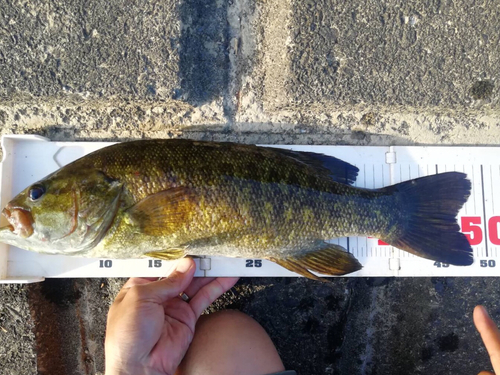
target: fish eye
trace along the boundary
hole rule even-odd
[[[45,188],[43,186],[39,185],[35,185],[31,187],[29,191],[29,198],[33,201],[35,201],[42,197],[45,192]]]

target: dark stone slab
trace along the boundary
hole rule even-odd
[[[96,98],[117,96],[125,98],[144,99],[182,99],[195,103],[206,102],[222,94],[227,83],[228,71],[226,28],[227,1],[152,1],[146,0],[124,1],[32,1],[0,2],[0,97],[7,98],[20,93],[28,93],[35,96],[63,97],[71,94]]]
[[[301,374],[368,374],[372,375],[451,374],[475,374],[481,370],[490,369],[489,358],[473,325],[472,318],[473,308],[478,304],[486,305],[494,319],[500,322],[499,295],[496,278],[339,278],[325,284],[302,279],[270,278],[260,279],[255,278],[241,280],[234,290],[217,302],[215,308],[236,308],[249,314],[264,326],[277,346],[287,368],[296,370]]]
[[[291,65],[287,91],[294,102],[310,103],[319,100],[330,100],[339,105],[360,104],[385,105],[407,105],[421,107],[451,107],[470,106],[474,100],[484,100],[498,106],[498,91],[495,86],[500,73],[500,60],[492,57],[497,55],[499,35],[497,29],[500,11],[494,3],[483,4],[477,1],[440,1],[402,0],[358,2],[348,2],[332,0],[293,1],[291,24],[289,28],[290,39],[287,48]]]
[[[0,286],[0,373],[7,375],[13,375],[36,374],[36,352],[34,343],[35,339],[34,326],[30,313],[28,293],[27,289],[25,285],[6,284]]]

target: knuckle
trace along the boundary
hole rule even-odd
[[[138,300],[142,299],[145,295],[145,291],[137,286],[134,286],[130,288],[130,289],[127,293],[126,298],[129,299]]]
[[[175,273],[169,276],[164,281],[166,287],[174,289],[179,287],[183,280],[182,276],[179,275]]]

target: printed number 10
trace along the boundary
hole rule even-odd
[[[112,266],[112,260],[108,260],[110,259],[106,260],[100,260],[99,263],[99,268],[111,268]]]

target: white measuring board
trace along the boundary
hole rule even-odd
[[[378,188],[421,176],[454,170],[467,173],[473,185],[471,196],[457,217],[459,224],[473,246],[474,254],[474,264],[467,267],[458,267],[423,259],[382,243],[374,238],[354,237],[331,240],[348,249],[363,264],[363,269],[347,276],[500,276],[499,254],[500,250],[500,155],[500,148],[492,147],[378,147],[356,146],[273,146],[278,147],[320,153],[334,156],[357,166],[360,170],[355,186],[369,188]],[[144,276],[156,277],[167,276],[176,263],[147,258],[130,260],[94,259],[38,254],[0,243],[0,283],[18,283],[40,281],[47,277],[121,277]],[[97,142],[51,142],[44,137],[11,135],[2,137],[3,160],[0,166],[0,204],[2,208],[17,194],[32,183],[74,160],[88,153],[113,143]],[[206,257],[195,260],[197,264],[196,276],[298,276],[293,273],[269,261],[253,259]],[[7,222],[2,217],[2,226]]]

